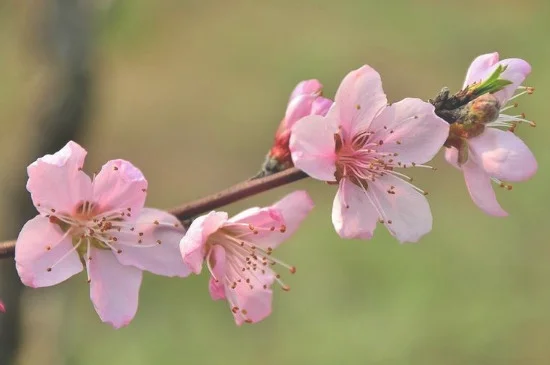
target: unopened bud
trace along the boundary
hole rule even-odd
[[[282,171],[293,166],[289,146],[292,126],[299,120],[310,115],[318,115],[325,116],[332,105],[333,101],[329,99],[322,97],[322,85],[316,80],[307,80],[299,83],[294,90],[291,95],[284,118],[281,122],[275,135],[275,140],[273,145],[268,154],[260,172],[256,177],[266,176],[279,171]]]

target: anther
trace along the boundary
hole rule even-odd
[[[291,266],[289,269],[289,270],[291,274],[295,274],[296,272],[296,268],[295,266]]]
[[[285,233],[287,228],[286,227],[285,225],[281,225],[280,230],[281,233]]]
[[[52,270],[52,269],[50,266],[48,269],[47,267],[47,272],[51,272]]]
[[[114,171],[117,171],[118,169],[117,165],[116,167],[115,165],[113,168]]]
[[[361,108],[361,107],[358,103],[356,106],[357,111],[358,110],[362,109]]]
[[[155,242],[160,245],[162,242],[160,239]]]
[[[51,246],[47,246],[46,249],[46,251],[50,251],[51,250]]]
[[[117,254],[121,254],[122,253],[122,249],[118,249],[117,252]]]
[[[158,225],[159,225],[159,221],[157,220],[156,219],[153,223],[153,224]]]

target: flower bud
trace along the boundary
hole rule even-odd
[[[300,82],[295,88],[291,94],[285,115],[279,126],[275,136],[275,141],[262,167],[262,171],[259,176],[266,176],[278,171],[281,171],[293,166],[289,147],[289,143],[292,127],[296,122],[304,117],[311,115],[318,115],[325,116],[332,105],[333,101],[327,98],[322,97],[322,84],[318,81],[314,79]]]

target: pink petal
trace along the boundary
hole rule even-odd
[[[509,99],[513,96],[517,88],[522,84],[525,79],[531,72],[531,67],[529,63],[521,59],[505,59],[500,62],[498,53],[493,53],[480,56],[474,60],[468,71],[463,88],[475,82],[480,82],[488,78],[496,69],[499,65],[506,66],[506,70],[501,74],[500,78],[511,81],[512,83],[504,88],[504,89],[494,94],[501,103],[502,106],[506,104]]]
[[[226,296],[229,297],[230,293],[235,299],[234,305],[240,309],[236,313],[232,311],[236,324],[241,325],[247,321],[250,323],[256,323],[264,319],[270,315],[272,310],[272,292],[271,288],[265,289],[259,285],[250,290],[248,286],[238,285],[235,289],[230,289],[226,288]]]
[[[286,240],[296,231],[301,223],[313,208],[314,204],[306,191],[296,191],[287,195],[270,207],[264,208],[250,208],[231,218],[228,222],[244,225],[244,227],[227,227],[236,233],[236,235],[253,243],[257,246],[266,249],[269,247],[273,249]]]
[[[193,273],[198,274],[201,272],[203,260],[206,254],[205,245],[209,237],[225,224],[228,218],[227,212],[214,212],[214,211],[206,215],[199,217],[194,220],[186,233],[180,242],[180,250],[184,263],[190,268]]]
[[[335,104],[339,113],[338,120],[341,127],[344,140],[349,140],[355,135],[362,131],[366,131],[374,118],[387,104],[387,100],[383,90],[380,76],[374,69],[367,65],[365,65],[358,69],[348,73],[341,83],[336,93],[335,100]]]
[[[328,112],[332,106],[333,102],[332,100],[324,97],[317,97],[313,103],[311,109],[311,114],[325,116]]]
[[[332,214],[332,222],[337,233],[343,238],[355,238],[368,239],[372,238],[379,216],[375,208],[369,200],[366,194],[361,188],[345,179],[341,179],[339,187],[333,203]]]
[[[295,166],[302,170],[312,177],[320,180],[331,181],[335,180],[334,174],[336,171],[335,160],[336,160],[334,135],[338,132],[336,121],[330,113],[325,117],[311,115],[303,118],[296,123],[293,127],[289,146]]]
[[[93,190],[94,200],[99,206],[99,211],[104,212],[115,210],[119,210],[131,215],[125,218],[125,220],[135,220],[143,206],[146,198],[147,182],[141,171],[129,162],[124,160],[111,160],[106,163],[93,181]]]
[[[458,151],[456,148],[452,147],[450,148],[445,148],[445,157],[446,161],[454,167],[460,170],[461,170],[461,168],[458,164]]]
[[[185,233],[185,230],[178,219],[169,213],[160,210],[148,208],[143,208],[138,218],[133,231],[126,231],[113,235],[118,237],[117,243],[113,245],[122,252],[116,256],[121,264],[134,266],[142,270],[146,270],[158,275],[187,277],[190,273],[190,269],[183,261],[179,248],[179,244]]]
[[[211,296],[213,300],[225,299],[224,285],[226,273],[226,255],[225,250],[222,246],[218,245],[214,245],[212,248],[208,258],[209,260],[209,264],[212,270],[212,276],[209,283],[209,289]]]
[[[299,95],[291,100],[288,105],[285,115],[284,122],[285,120],[285,128],[288,129],[292,128],[295,123],[302,118],[306,116],[311,114],[312,106],[317,97],[316,95]]]
[[[22,282],[26,285],[32,287],[42,287],[55,285],[64,281],[83,270],[83,266],[76,251],[73,251],[72,238],[69,234],[67,237],[57,224],[50,223],[49,219],[41,216],[37,216],[29,221],[23,226],[16,243],[15,254],[16,267]]]
[[[61,150],[52,155],[47,155],[30,164],[27,169],[29,177],[27,184],[27,189],[31,194],[34,205],[42,211],[49,211],[52,209],[60,213],[71,214],[76,207],[83,201],[90,200],[92,190],[90,178],[81,170],[86,155],[86,151],[76,143],[71,141],[66,144]]]
[[[525,78],[529,75],[531,71],[531,67],[529,63],[524,60],[520,59],[506,59],[499,62],[498,64],[507,66],[506,70],[501,74],[500,78],[506,80],[513,82],[504,88],[504,89],[494,94],[501,103],[501,105],[505,105],[510,98],[515,94],[517,88],[524,82]],[[491,73],[495,70],[491,71]]]
[[[481,167],[476,164],[473,160],[469,159],[462,167],[467,187],[471,197],[475,204],[486,213],[490,215],[504,217],[502,216],[507,216],[507,212],[502,209],[497,200],[491,182],[490,176],[485,173]]]
[[[391,175],[387,175],[377,179],[375,182],[370,184],[367,192],[380,211],[386,227],[400,242],[416,242],[424,235],[432,230],[432,217],[429,205],[425,196],[412,188],[408,183],[401,179]],[[390,190],[393,185],[395,194],[390,194],[386,191]]]
[[[89,265],[90,283],[90,296],[96,310],[102,321],[111,324],[113,327],[118,328],[128,325],[137,312],[139,291],[142,278],[142,271],[134,267],[121,265],[110,250],[104,250],[91,248]]]
[[[275,279],[275,273],[268,267],[263,271],[257,271],[252,274],[243,273],[239,268],[246,265],[243,258],[233,257],[232,260],[242,260],[243,262],[236,265],[231,265],[226,268],[226,276],[225,295],[229,303],[236,322],[239,325],[245,322],[255,323],[261,320],[268,316],[271,312],[272,292],[270,288]]]
[[[535,157],[523,141],[512,132],[499,130],[494,128],[486,128],[484,132],[479,136],[469,139],[470,154],[470,158],[474,158],[481,166],[488,175],[506,181],[515,182],[528,180],[534,175],[537,170],[537,163]]]
[[[467,72],[465,80],[463,85],[463,89],[475,82],[479,82],[486,78],[488,70],[499,61],[499,54],[496,52],[493,53],[485,54],[478,57],[474,59],[469,68]]]
[[[5,305],[1,299],[0,301],[0,311],[1,313],[5,313],[6,312],[6,308]]]
[[[272,208],[278,211],[283,218],[286,229],[283,233],[277,235],[281,241],[281,242],[289,238],[298,228],[302,222],[312,210],[314,206],[312,199],[306,191],[300,190],[302,191],[295,191],[287,195],[273,205]]]
[[[209,282],[209,290],[212,300],[222,300],[226,299],[225,292],[225,286],[219,281],[215,281],[217,280],[212,277],[210,277]]]
[[[407,98],[384,109],[371,124],[370,130],[375,133],[371,138],[374,142],[383,141],[382,145],[376,147],[376,151],[399,153],[393,159],[397,162],[408,165],[412,163],[422,164],[432,159],[442,147],[449,134],[449,124],[434,114],[434,106],[419,99]]]
[[[301,95],[314,94],[319,94],[322,90],[323,86],[318,80],[314,79],[306,80],[299,83],[295,88],[291,94],[289,101],[290,102],[295,98]]]

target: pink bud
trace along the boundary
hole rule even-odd
[[[289,149],[290,130],[297,121],[309,115],[326,115],[333,103],[330,99],[322,97],[322,84],[317,80],[313,79],[302,81],[296,86],[291,95],[284,118],[281,122],[275,136],[275,141],[273,146],[269,153],[268,158],[277,171],[283,170],[293,165]]]

